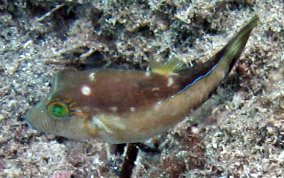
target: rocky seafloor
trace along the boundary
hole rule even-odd
[[[240,0],[236,1],[226,0],[185,0],[181,1],[171,0],[102,1],[72,0],[19,0],[9,1],[0,1],[0,169],[0,177],[50,177],[54,178],[83,177],[202,177],[284,177],[284,4],[283,0]],[[47,94],[53,74],[64,68],[76,68],[81,71],[90,68],[113,67],[130,69],[145,70],[152,59],[165,61],[174,56],[179,58],[189,65],[193,65],[200,60],[206,60],[222,47],[243,25],[253,14],[258,14],[262,22],[254,30],[242,55],[234,70],[208,101],[189,118],[162,135],[158,149],[152,150],[141,144],[116,145],[95,141],[76,141],[37,132],[29,127],[23,120],[25,112]],[[192,126],[192,120],[204,121]]]

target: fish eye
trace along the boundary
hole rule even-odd
[[[68,115],[69,115],[70,111],[69,113],[69,109],[67,105],[67,104],[61,101],[53,101],[49,103],[47,107],[48,113],[57,118],[62,118]]]

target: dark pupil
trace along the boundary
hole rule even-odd
[[[64,116],[65,110],[63,106],[61,105],[56,104],[56,105],[53,106],[52,112],[55,116],[60,117]]]

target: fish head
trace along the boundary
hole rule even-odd
[[[25,121],[34,129],[43,132],[65,137],[73,139],[80,140],[92,138],[97,137],[99,133],[99,128],[92,127],[91,132],[88,128],[89,120],[89,112],[90,108],[84,107],[77,101],[88,100],[88,96],[82,94],[83,91],[86,94],[90,94],[87,87],[87,89],[78,88],[78,86],[84,86],[82,77],[80,80],[80,76],[76,76],[76,80],[74,82],[75,77],[73,76],[79,74],[73,70],[63,70],[56,74],[52,83],[52,87],[48,95],[43,100],[38,103],[28,111],[25,117]],[[78,93],[77,90],[81,90]],[[81,92],[81,95],[77,94]]]

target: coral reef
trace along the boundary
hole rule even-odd
[[[222,0],[184,0],[180,1],[174,0],[149,1],[143,0],[124,1],[72,0],[23,0],[6,1],[0,2],[0,156],[0,177],[119,177],[127,157],[130,147],[133,151],[130,161],[131,169],[124,168],[124,176],[141,177],[217,177],[225,176],[242,177],[284,177],[284,34],[284,9],[282,0],[263,1],[247,0],[240,1]],[[234,71],[209,100],[189,118],[162,135],[156,152],[138,145],[112,145],[96,141],[79,142],[37,132],[29,127],[23,120],[26,111],[48,93],[53,74],[63,68],[72,67],[82,70],[93,67],[116,67],[130,69],[145,70],[150,60],[166,61],[172,57],[182,58],[187,65],[193,65],[200,60],[205,60],[221,48],[236,31],[254,14],[258,14],[262,21],[254,31],[243,54]],[[197,120],[203,121],[192,125]]]

